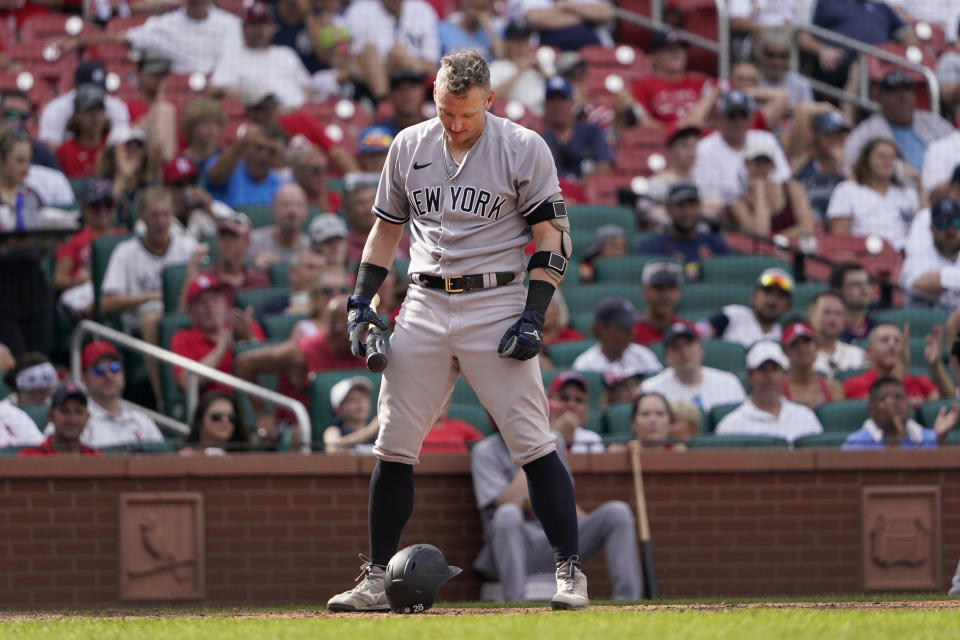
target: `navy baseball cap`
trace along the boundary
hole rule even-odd
[[[903,88],[913,88],[917,85],[915,79],[904,71],[892,71],[884,75],[879,85],[879,89],[888,91]]]
[[[614,325],[624,328],[631,328],[636,321],[636,312],[634,307],[630,301],[620,298],[607,298],[600,301],[595,310],[595,322],[599,324]]]
[[[100,178],[91,178],[84,181],[79,187],[78,200],[81,205],[87,205],[95,202],[106,201],[113,203],[115,200],[112,185],[109,180]]]
[[[426,77],[425,75],[415,70],[404,68],[400,68],[392,72],[389,77],[389,87],[391,90],[404,83],[423,84]]]
[[[552,95],[561,95],[568,99],[572,97],[572,88],[569,82],[562,76],[553,76],[546,82],[545,98],[549,99]]]
[[[680,286],[683,282],[684,277],[683,268],[679,263],[671,261],[659,260],[645,264],[642,272],[641,281],[644,286],[660,286],[664,285],[673,286]]]
[[[931,223],[935,226],[943,226],[943,228],[958,224],[956,221],[960,220],[960,203],[949,197],[944,197],[933,204],[931,208]]]
[[[676,183],[669,188],[666,200],[667,204],[678,204],[689,201],[699,201],[700,197],[698,188],[695,183],[683,181]]]
[[[672,46],[686,46],[686,43],[680,38],[679,33],[675,30],[669,30],[667,31],[660,31],[655,34],[651,43],[651,52],[655,52],[661,49]]]
[[[693,328],[686,324],[681,322],[675,322],[668,327],[663,333],[662,342],[665,347],[669,347],[674,340],[680,337],[688,337],[695,340],[699,338],[698,334]]]
[[[532,31],[530,27],[524,23],[512,21],[504,28],[503,39],[527,39],[532,35]]]
[[[51,396],[50,405],[51,409],[61,405],[70,399],[77,399],[86,404],[87,402],[87,396],[83,390],[75,383],[71,381],[66,381],[54,390]]]
[[[840,113],[831,110],[821,114],[814,119],[813,126],[815,131],[823,133],[832,133],[840,131],[850,131],[851,128]]]
[[[754,113],[754,104],[751,98],[747,94],[740,90],[734,89],[721,95],[718,101],[717,105],[720,112],[727,116],[737,112],[742,112],[748,114]]]
[[[84,60],[77,64],[74,73],[74,85],[77,87],[87,84],[94,84],[99,86],[105,88],[106,84],[106,70],[104,64],[98,60]]]

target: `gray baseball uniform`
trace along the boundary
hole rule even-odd
[[[517,319],[524,308],[526,293],[521,284],[526,265],[523,249],[533,236],[524,216],[561,190],[550,150],[539,135],[512,122],[488,113],[482,134],[458,166],[445,148],[442,124],[437,117],[404,130],[393,141],[382,173],[373,212],[384,221],[396,224],[411,221],[410,286],[391,338],[390,365],[385,372],[377,405],[381,429],[373,452],[383,460],[416,464],[422,441],[451,391],[458,374],[455,363],[500,428],[514,461],[522,465],[556,449],[548,424],[548,407],[537,358],[524,361],[498,357],[497,346],[503,334]],[[419,274],[448,277],[483,274],[487,288],[458,294],[417,285]],[[513,283],[495,287],[497,272],[516,273]]]

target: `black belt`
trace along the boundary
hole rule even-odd
[[[461,293],[488,288],[485,283],[485,278],[484,274],[461,276],[447,278],[423,274],[413,274],[410,282],[429,288],[443,290],[449,293]],[[516,274],[512,272],[498,272],[494,274],[497,283],[491,286],[501,286],[509,284],[515,280]]]

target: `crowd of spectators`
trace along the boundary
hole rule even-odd
[[[949,354],[960,318],[947,319],[960,297],[960,136],[951,122],[960,87],[957,41],[960,2],[943,2],[949,16],[900,2],[730,2],[733,65],[728,79],[696,61],[680,13],[645,42],[619,42],[610,2],[460,0],[455,10],[423,0],[257,0],[233,12],[208,0],[186,0],[174,9],[118,4],[115,14],[90,9],[81,34],[43,32],[63,73],[54,79],[9,46],[0,75],[0,229],[22,232],[27,215],[53,206],[80,210],[81,231],[27,253],[0,238],[0,297],[17,302],[0,310],[0,342],[10,398],[0,404],[0,447],[98,449],[163,444],[162,431],[123,397],[174,416],[188,386],[186,373],[95,340],[81,353],[81,378],[53,393],[67,358],[61,338],[83,317],[106,321],[132,336],[298,399],[324,424],[313,430],[316,449],[364,454],[376,432],[376,391],[345,339],[345,299],[374,217],[371,211],[380,171],[394,135],[434,114],[429,87],[441,54],[474,47],[490,62],[495,111],[540,131],[552,153],[572,213],[575,264],[548,311],[541,362],[554,426],[573,453],[598,452],[629,436],[679,452],[706,433],[769,436],[794,444],[824,431],[818,407],[861,398],[871,413],[868,423],[847,425],[851,447],[892,440],[929,445],[943,441],[958,416],[950,409],[923,426],[898,413],[900,391],[912,405],[955,397],[956,357]],[[881,270],[856,262],[838,266],[813,296],[803,296],[789,264],[770,268],[744,266],[736,295],[694,305],[688,296],[728,283],[710,278],[712,262],[744,251],[737,237],[755,237],[763,247],[790,246],[809,253],[839,237],[877,242],[895,258]],[[255,400],[237,402],[229,385],[203,380],[187,439],[187,454],[297,446],[291,414]],[[809,23],[872,45],[915,45],[934,56],[943,104],[933,105],[912,71],[862,69],[852,51],[794,28]],[[425,450],[464,450],[490,431],[489,418],[458,389],[426,439]],[[939,310],[939,322],[911,340],[909,326],[875,317],[877,279],[899,287],[894,304]],[[408,237],[380,294],[382,314],[396,317],[407,286]],[[857,87],[864,73],[877,109],[857,109],[814,90],[811,78],[840,87]],[[28,22],[61,18],[37,6],[34,11],[6,10],[15,40]],[[946,36],[939,51],[912,28],[924,19]],[[594,223],[599,205],[619,204],[626,217]],[[88,409],[80,435],[71,433],[81,395]],[[598,195],[606,182],[617,186],[616,195]],[[628,419],[617,422],[617,406],[630,408]]]

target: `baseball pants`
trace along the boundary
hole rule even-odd
[[[502,335],[518,318],[524,307],[527,292],[521,285],[510,285],[459,294],[410,285],[390,341],[389,365],[383,375],[378,402],[379,433],[373,452],[382,460],[413,464],[417,463],[423,439],[440,414],[458,376],[462,374],[498,426],[514,461],[520,466],[555,451],[555,436],[549,431],[548,406],[537,357],[524,361],[500,358],[496,351]]]
[[[540,573],[555,573],[554,553],[539,522],[526,520],[522,508],[513,504],[504,504],[496,509],[489,528],[487,544],[474,563],[475,569],[481,574],[499,579],[507,602],[523,601],[527,576]],[[636,543],[634,519],[629,506],[621,501],[609,501],[579,520],[579,534],[582,559],[586,560],[605,548],[608,573],[612,586],[612,598],[616,600],[636,600],[641,598],[640,562]]]

